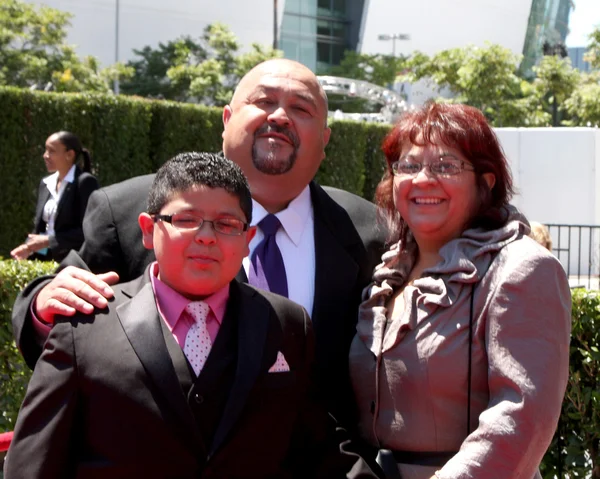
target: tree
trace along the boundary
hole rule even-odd
[[[600,26],[596,26],[592,32],[588,37],[590,42],[586,53],[585,60],[589,62],[593,69],[600,69]]]
[[[579,83],[569,98],[565,101],[564,108],[571,118],[567,124],[571,126],[600,126],[600,72],[594,72],[590,74],[583,74]]]
[[[101,70],[98,61],[90,56],[82,60],[78,58],[72,46],[65,44],[66,32],[71,15],[45,6],[38,7],[18,0],[3,0],[0,4],[0,85],[46,88],[58,91],[109,91],[109,81],[117,77],[124,78],[133,72],[120,64]]]
[[[552,126],[559,126],[561,122],[560,119],[560,113],[563,109],[562,105],[572,95],[580,81],[580,75],[579,71],[573,68],[569,58],[563,58],[559,55],[549,55],[543,57],[538,65],[531,68],[535,74],[535,78],[532,83],[534,96],[541,102],[545,111],[550,112],[552,120]]]
[[[488,45],[484,48],[473,46],[444,50],[431,57],[419,52],[411,56],[407,63],[407,73],[398,77],[402,81],[413,82],[424,79],[431,79],[440,89],[447,88],[454,96],[450,101],[465,103],[480,109],[494,125],[504,125],[507,117],[514,117],[515,111],[522,111],[523,97],[521,81],[516,72],[520,57],[513,54],[510,50],[499,45]]]
[[[253,67],[264,60],[281,57],[283,52],[271,48],[253,44],[250,52],[236,56],[241,47],[235,36],[226,25],[215,23],[206,27],[202,40],[208,56],[204,59],[197,59],[190,55],[182,55],[176,63],[167,70],[167,76],[174,86],[183,88],[188,101],[195,101],[210,105],[223,106],[230,101],[235,87],[241,78]]]
[[[121,92],[127,94],[133,94],[145,97],[184,101],[190,84],[182,83],[175,85],[167,76],[167,72],[172,66],[189,62],[202,62],[208,58],[208,54],[201,44],[188,36],[185,36],[166,43],[159,43],[158,48],[154,49],[147,45],[141,50],[134,50],[134,54],[140,59],[131,60],[126,64],[135,70],[132,77],[121,85]]]
[[[585,58],[591,65],[593,70],[588,74],[582,74],[576,87],[571,95],[565,102],[564,109],[571,117],[568,123],[570,125],[593,126],[600,126],[600,26],[595,28],[589,36],[590,43],[589,43]]]
[[[282,52],[253,43],[250,51],[243,54],[238,53],[241,47],[237,39],[227,26],[216,22],[206,27],[201,38],[183,37],[165,44],[161,43],[156,49],[147,46],[141,50],[134,51],[139,58],[128,63],[135,71],[132,79],[124,84],[122,90],[125,93],[149,97],[157,97],[180,101],[200,102],[205,104],[221,106],[228,103],[239,80],[253,67],[264,60],[283,56]]]
[[[359,53],[351,50],[347,50],[340,64],[329,69],[326,74],[370,82],[385,87],[393,84],[397,76],[405,69],[406,57],[394,57],[390,55],[372,55]]]

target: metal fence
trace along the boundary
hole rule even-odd
[[[590,289],[599,289],[600,267],[600,226],[586,225],[547,224],[553,243],[552,250],[561,262],[567,273],[572,287],[584,287]]]

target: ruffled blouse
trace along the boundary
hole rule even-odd
[[[372,283],[363,292],[363,303],[359,306],[358,335],[365,345],[376,355],[391,349],[402,340],[408,330],[414,330],[417,324],[424,320],[437,308],[450,308],[465,289],[479,282],[488,269],[496,254],[502,247],[529,233],[529,225],[524,216],[513,207],[508,207],[509,217],[504,226],[495,230],[467,229],[462,236],[449,242],[440,249],[441,261],[435,266],[424,270],[423,275],[405,288],[405,304],[410,307],[410,314],[405,314],[390,324],[386,332],[387,314],[386,304],[396,291],[404,286],[410,274],[417,256],[417,245],[413,238],[409,236],[406,248],[400,253],[400,243],[394,244],[382,257],[382,263],[375,268]]]
[[[402,469],[403,476],[412,479],[429,479],[437,468],[442,479],[509,477],[529,479],[537,477],[539,464],[554,434],[568,377],[568,352],[570,329],[570,292],[565,272],[556,258],[526,235],[529,231],[528,221],[514,208],[509,207],[506,224],[495,230],[469,229],[440,249],[441,260],[408,285],[407,281],[417,256],[417,245],[410,236],[404,249],[395,243],[383,256],[373,275],[373,283],[364,290],[355,337],[351,345],[349,361],[352,384],[359,415],[359,430],[364,439],[375,447],[404,451],[435,452],[456,452],[443,468],[415,467]],[[392,320],[387,318],[387,304],[396,291],[403,287],[404,310]],[[471,298],[473,302],[472,341],[469,332]],[[472,374],[468,375],[469,355],[472,361]]]

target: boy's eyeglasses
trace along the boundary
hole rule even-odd
[[[463,170],[472,171],[476,170],[471,164],[453,157],[446,157],[442,156],[437,160],[426,164],[411,158],[402,159],[392,163],[391,167],[394,175],[399,176],[405,175],[408,176],[416,176],[423,168],[429,168],[430,172],[437,177],[451,177],[461,174]]]
[[[163,215],[159,214],[153,215],[153,220],[156,222],[160,220],[171,224],[175,229],[188,232],[200,229],[204,223],[209,223],[217,233],[234,236],[239,236],[248,229],[248,224],[236,218],[223,218],[211,221],[204,219],[200,217],[185,213],[177,213],[170,215]]]

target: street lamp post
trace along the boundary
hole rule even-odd
[[[274,14],[273,23],[273,48],[274,50],[278,48],[278,4],[277,0],[273,0],[273,16]]]
[[[119,62],[119,23],[120,9],[119,0],[116,0],[115,21],[115,63]],[[114,94],[120,94],[120,88],[118,76],[114,80]]]
[[[392,40],[393,49],[392,47],[392,49],[394,58],[396,55],[396,40],[410,40],[410,36],[407,34],[398,33],[400,34],[380,34],[378,37],[379,40],[386,41]]]

